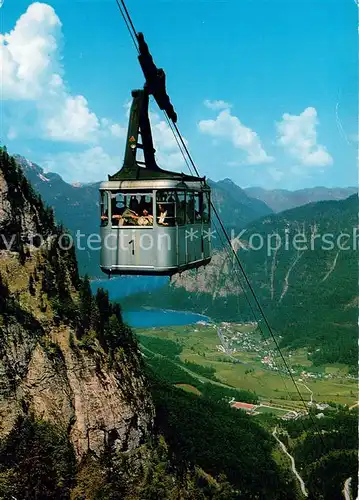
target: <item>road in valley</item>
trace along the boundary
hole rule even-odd
[[[303,480],[296,469],[295,462],[295,461],[292,455],[290,455],[285,445],[278,437],[276,433],[277,431],[277,427],[275,427],[272,433],[273,436],[279,444],[282,449],[286,455],[290,458],[292,471],[298,480],[300,484],[300,487],[302,492],[305,497],[308,497],[308,494],[306,490],[305,484]]]
[[[300,384],[304,386],[310,393],[310,403],[308,404],[313,404],[313,392],[307,385],[302,382],[297,382],[297,384]]]
[[[345,481],[344,486],[343,493],[345,500],[352,500],[351,491],[350,487],[351,485],[352,478],[350,477]]]

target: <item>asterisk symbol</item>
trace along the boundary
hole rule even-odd
[[[216,238],[215,233],[216,235],[216,231],[212,231],[211,229],[207,230],[204,230],[203,233],[204,234],[203,239],[208,239],[210,242],[212,238],[214,239]]]
[[[193,241],[194,238],[198,238],[197,234],[198,232],[198,230],[194,230],[192,227],[189,231],[187,230],[186,229],[186,234],[185,238],[188,239],[189,237],[190,241]]]

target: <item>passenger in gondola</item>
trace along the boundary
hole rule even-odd
[[[138,225],[144,226],[149,225],[153,225],[153,216],[149,213],[147,209],[143,209],[142,214],[138,217],[137,221]]]
[[[117,202],[116,203],[116,199],[112,199],[112,215],[111,217],[113,226],[114,225],[122,225],[121,222],[123,215],[123,214],[126,209],[126,208],[123,201]]]
[[[184,200],[181,200],[178,206],[177,213],[177,223],[180,225],[184,224],[187,222],[186,219],[186,204]]]
[[[137,213],[129,208],[126,208],[124,212],[122,214],[119,225],[137,225],[138,215]]]
[[[159,204],[158,207],[159,216],[158,217],[158,224],[167,226],[168,224],[165,220],[167,216],[167,212],[162,204]]]
[[[129,204],[129,209],[132,211],[136,213],[139,213],[140,211],[140,205],[136,197],[137,196],[131,196]]]
[[[193,197],[190,197],[187,204],[187,223],[193,224],[194,222],[195,203],[195,201]]]

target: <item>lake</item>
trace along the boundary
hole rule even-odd
[[[199,321],[210,322],[209,318],[200,314],[186,311],[177,311],[160,309],[140,308],[137,310],[129,311],[123,310],[123,317],[124,321],[134,328],[146,328],[166,326],[175,326],[193,324]],[[136,293],[162,287],[169,282],[169,278],[160,276],[121,276],[123,277],[101,280],[95,280],[91,282],[92,293],[96,293],[98,288],[102,288],[108,291],[111,300],[117,300],[121,301],[120,299]]]
[[[177,311],[161,309],[147,309],[143,308],[136,311],[123,311],[123,320],[134,328],[145,328],[169,326],[176,326],[194,324],[199,321],[210,322],[209,318],[203,315],[186,311]]]

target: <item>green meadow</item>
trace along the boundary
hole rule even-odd
[[[221,344],[215,325],[196,325],[168,327],[135,330],[141,345],[145,346],[143,353],[147,355],[160,356],[168,359],[184,372],[183,383],[179,380],[177,385],[183,385],[182,389],[194,392],[200,391],[201,383],[210,382],[219,386],[226,386],[237,389],[255,392],[261,402],[288,409],[303,409],[303,404],[291,379],[285,372],[284,367],[279,371],[271,370],[261,362],[260,341],[259,335],[253,332],[253,326],[245,325],[231,325],[231,333],[244,332],[250,335],[252,350],[236,351],[230,356],[221,351]],[[305,402],[309,402],[312,390],[314,402],[325,402],[332,401],[337,403],[351,405],[356,402],[357,382],[343,377],[349,372],[345,365],[332,365],[323,367],[319,367],[323,375],[330,374],[332,378],[305,378],[295,375],[294,380],[303,380],[297,386]],[[289,366],[299,366],[312,373],[318,373],[318,369],[313,367],[305,349],[301,348],[297,351],[284,352]],[[193,381],[188,384],[188,375],[192,375]],[[280,369],[278,355],[275,362]]]

